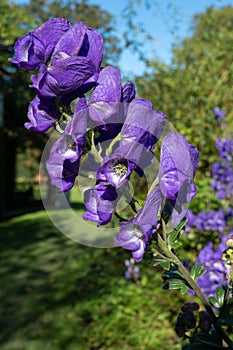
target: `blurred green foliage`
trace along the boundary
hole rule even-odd
[[[124,260],[130,257],[130,253],[119,248],[103,249],[83,246],[68,239],[50,222],[45,212],[41,211],[33,214],[29,214],[0,223],[1,239],[0,289],[1,308],[0,323],[1,329],[0,344],[1,350],[47,350],[117,350],[121,349],[128,350],[180,349],[179,341],[173,329],[175,318],[179,310],[181,303],[177,293],[173,291],[165,293],[162,289],[162,281],[160,272],[149,264],[149,256],[140,266],[142,278],[137,284],[124,278],[125,267]]]
[[[201,200],[195,202],[197,212],[205,207],[207,211],[213,204],[216,208],[216,195],[210,190],[209,183],[212,163],[217,159],[217,153],[215,146],[216,139],[232,132],[233,108],[233,53],[232,49],[233,39],[233,7],[229,6],[218,10],[209,7],[205,13],[194,16],[192,36],[184,40],[180,45],[175,47],[173,53],[173,62],[169,66],[157,61],[148,62],[148,71],[142,76],[135,78],[139,95],[149,99],[153,102],[155,108],[164,112],[177,131],[186,136],[189,142],[198,147],[200,154],[200,164],[196,182],[201,189]],[[227,128],[217,125],[212,111],[215,106],[228,112],[227,119],[229,123]]]

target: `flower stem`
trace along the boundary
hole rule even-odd
[[[232,346],[232,341],[218,323],[217,320],[218,320],[213,310],[211,305],[199,287],[190,275],[189,273],[184,266],[177,256],[171,251],[167,252],[166,253],[167,257],[171,258],[174,261],[176,261],[176,264],[179,270],[182,274],[186,280],[195,292],[198,297],[202,303],[208,313],[210,314],[214,327],[219,334],[226,343],[230,346]]]

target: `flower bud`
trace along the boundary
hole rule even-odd
[[[195,311],[199,310],[199,304],[196,302],[188,302],[184,304],[181,309],[184,312],[191,311]]]
[[[200,311],[199,314],[199,328],[204,332],[209,332],[211,328],[212,321],[210,316],[208,312],[204,311]]]

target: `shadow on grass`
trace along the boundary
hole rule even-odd
[[[69,350],[120,349],[145,349],[140,347],[140,342],[144,342],[147,350],[153,349],[166,339],[169,347],[173,344],[174,350],[174,335],[171,331],[169,340],[166,319],[168,315],[162,311],[167,301],[164,297],[159,305],[151,292],[144,287],[130,283],[124,279],[124,259],[129,257],[128,253],[120,249],[101,249],[88,247],[78,244],[67,238],[55,228],[49,220],[45,212],[41,211],[16,218],[0,224],[0,262],[0,290],[1,308],[0,323],[1,331],[0,344],[2,350]],[[160,327],[155,338],[152,331],[158,322]],[[150,334],[145,337],[152,322],[154,326]],[[145,292],[149,293],[149,297],[145,298]]]

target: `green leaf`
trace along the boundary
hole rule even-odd
[[[184,294],[187,292],[189,288],[187,286],[183,281],[179,280],[174,280],[170,281],[164,285],[163,289],[180,289],[181,293]]]
[[[211,296],[208,298],[209,301],[214,307],[219,308],[220,308],[220,306],[217,299],[215,297]]]
[[[189,288],[191,288],[186,280],[181,273],[177,268],[178,267],[173,267],[168,271],[164,272],[162,277],[165,283],[164,287],[162,288],[167,289],[180,289],[182,294],[185,294]]]
[[[218,302],[221,308],[223,306],[225,298],[226,291],[225,288],[220,286],[221,287],[217,287],[216,290],[216,295]]]
[[[203,275],[206,271],[207,270],[203,269],[204,264],[203,263],[199,263],[195,265],[191,268],[190,275],[194,281],[197,281],[198,278]]]
[[[226,291],[225,291],[224,287],[219,287],[217,288],[216,289],[216,297],[211,296],[211,297],[208,298],[211,304],[216,307],[219,308],[220,308],[224,305],[225,295]]]
[[[169,270],[170,268],[170,262],[162,259],[157,259],[153,260],[153,266],[157,266],[159,265],[165,270]]]
[[[177,238],[178,238],[180,233],[184,227],[187,222],[187,220],[185,219],[181,221],[171,233],[169,233],[167,243],[168,241],[168,245],[172,248],[175,249],[175,248],[174,244],[177,243]],[[178,247],[182,244],[180,243],[179,242],[179,246],[176,247]]]

